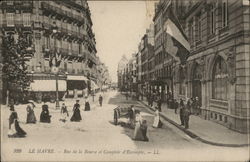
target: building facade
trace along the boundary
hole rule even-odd
[[[92,24],[91,15],[87,1],[83,0],[51,1],[0,1],[0,29],[6,34],[11,34],[17,37],[19,31],[25,32],[31,36],[35,53],[28,63],[28,69],[33,81],[30,87],[30,91],[35,93],[37,98],[48,95],[55,92],[55,76],[50,66],[50,54],[56,54],[61,61],[58,72],[59,93],[61,98],[64,95],[73,97],[82,96],[87,93],[87,90],[90,80],[97,82],[96,53],[97,53],[96,48],[95,36],[92,30]]]
[[[186,13],[183,18],[185,19],[185,31],[189,39],[191,47],[191,52],[189,57],[185,66],[176,65],[174,73],[175,73],[174,84],[175,93],[177,98],[196,97],[200,98],[201,103],[202,117],[219,123],[231,129],[241,132],[246,132],[250,130],[249,121],[250,113],[250,81],[250,69],[249,48],[250,42],[249,38],[250,30],[249,26],[250,22],[249,5],[249,1],[241,0],[242,1],[234,0],[218,0],[216,1],[195,1],[194,3],[190,3]]]

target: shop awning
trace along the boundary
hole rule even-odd
[[[38,91],[42,92],[49,91],[56,91],[56,80],[33,80],[35,81],[31,82],[30,86],[30,90],[33,91]],[[58,80],[58,91],[66,91],[66,81],[64,80]]]

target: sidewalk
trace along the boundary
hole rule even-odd
[[[163,118],[183,131],[188,135],[193,138],[205,143],[218,146],[233,147],[238,147],[249,146],[250,140],[249,142],[250,134],[242,134],[229,129],[223,126],[208,120],[205,120],[197,116],[192,115],[190,116],[189,125],[189,129],[185,129],[184,127],[180,126],[180,120],[179,113],[175,115],[174,109],[168,109],[166,103],[162,103],[162,112],[160,112],[161,117]],[[148,108],[152,110],[154,110],[154,109],[148,106],[147,103],[146,99],[142,100],[144,101],[138,101],[140,102]]]

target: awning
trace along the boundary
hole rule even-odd
[[[30,90],[33,91],[39,91],[43,92],[48,91],[56,91],[56,80],[33,80],[35,81],[31,82],[30,86]],[[66,81],[64,80],[58,80],[58,91],[66,91]]]
[[[68,75],[67,78],[67,80],[89,80],[84,76],[78,76],[72,75]]]

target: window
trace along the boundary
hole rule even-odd
[[[23,25],[26,26],[31,26],[31,14],[27,13],[23,13]]]
[[[200,14],[197,18],[198,22],[197,26],[198,24],[198,39],[199,41],[202,40],[202,19]]]
[[[214,34],[215,32],[215,13],[216,7],[215,9],[215,4],[212,4],[210,12],[210,34]]]
[[[222,3],[222,27],[226,27],[228,24],[228,0],[224,0]]]
[[[215,63],[213,71],[212,86],[212,98],[214,99],[223,100],[227,100],[227,93],[228,89],[227,78],[228,77],[227,70],[227,66],[225,62],[222,57],[218,57]]]
[[[8,13],[6,14],[7,26],[14,26],[14,13]]]

